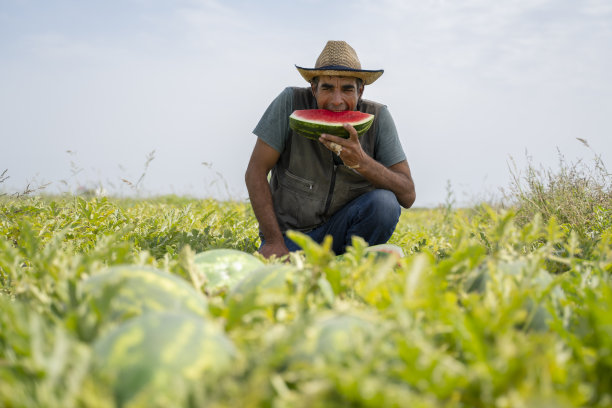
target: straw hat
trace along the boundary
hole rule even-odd
[[[304,79],[309,82],[315,77],[324,75],[333,76],[346,76],[361,78],[366,86],[375,81],[383,74],[384,70],[362,70],[360,62],[355,51],[349,44],[344,41],[328,41],[325,47],[316,61],[315,68],[304,68],[296,65],[297,69]]]

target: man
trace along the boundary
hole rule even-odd
[[[269,106],[253,132],[258,137],[245,174],[245,180],[254,212],[258,220],[262,242],[259,252],[266,257],[279,256],[301,249],[285,235],[287,230],[303,231],[319,243],[327,234],[333,237],[333,249],[336,254],[342,254],[354,235],[362,237],[371,245],[386,243],[395,229],[401,210],[400,205],[408,209],[415,200],[414,183],[391,116],[384,105],[362,99],[364,86],[372,83],[382,75],[383,70],[362,70],[355,50],[344,41],[329,41],[316,61],[315,68],[296,67],[304,79],[311,84],[309,88],[286,88]],[[323,134],[318,141],[301,136],[289,128],[289,114],[298,109],[358,110],[376,115],[369,131],[359,137],[352,125],[343,125],[350,135],[349,139]],[[271,171],[269,183],[266,175]]]

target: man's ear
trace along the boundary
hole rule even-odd
[[[364,91],[364,86],[362,83],[359,87],[358,94],[359,92],[359,99],[361,99]]]
[[[313,81],[312,83],[311,81],[311,89],[313,96],[317,97],[316,96],[316,92],[317,88],[316,90],[318,84]]]

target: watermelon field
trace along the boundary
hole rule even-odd
[[[612,212],[609,179],[594,187],[579,180],[572,184],[583,189],[560,191],[546,183],[517,192],[512,206],[477,205],[458,209],[450,202],[437,208],[404,210],[390,243],[403,249],[404,258],[367,251],[366,243],[357,238],[344,256],[334,256],[327,241],[322,246],[295,232],[294,236],[305,249],[286,260],[265,260],[255,254],[259,243],[256,220],[248,203],[169,196],[141,199],[36,195],[0,197],[0,407],[611,407],[612,401]]]

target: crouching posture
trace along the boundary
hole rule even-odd
[[[253,132],[258,137],[249,162],[245,177],[251,203],[259,224],[261,242],[260,253],[267,257],[284,255],[300,248],[285,235],[287,230],[296,230],[305,233],[319,243],[328,235],[333,236],[333,249],[336,254],[344,253],[353,236],[359,236],[371,245],[384,244],[394,232],[402,207],[409,208],[415,200],[415,191],[411,173],[392,118],[385,105],[362,99],[364,86],[372,83],[382,75],[383,70],[363,70],[355,51],[345,41],[329,41],[318,58],[314,68],[296,67],[310,87],[288,87],[270,104]],[[325,109],[333,111],[356,110],[374,115],[374,123],[361,137],[350,124],[343,125],[350,135],[348,139],[323,133],[317,141],[307,138],[289,128],[289,117],[293,111],[303,109]]]

